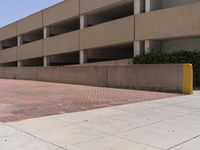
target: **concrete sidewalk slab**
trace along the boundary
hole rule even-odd
[[[0,140],[0,149],[3,150],[63,150],[58,147],[54,145],[44,141],[36,138],[30,135],[23,133],[15,133],[15,134],[5,137],[1,137]]]
[[[141,144],[137,142],[130,141],[125,139],[113,136],[109,136],[104,138],[99,139],[83,144],[78,144],[67,148],[70,150],[160,150],[154,147],[143,144]]]
[[[134,104],[129,104],[79,112],[63,114],[25,120],[16,122],[2,123],[0,125],[0,148],[4,150],[30,150],[34,149],[41,150],[109,150],[169,150],[199,150],[200,142],[200,105],[198,105],[200,102],[199,91],[193,95],[169,98],[153,101],[147,101]]]

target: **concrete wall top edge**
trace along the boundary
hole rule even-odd
[[[44,9],[42,10],[44,11],[52,8],[53,7],[58,6],[56,5],[60,5],[66,1],[64,0],[63,1],[51,6]]]
[[[4,26],[0,27],[0,30],[7,28],[10,26],[11,26],[17,23],[17,21],[10,23]]]

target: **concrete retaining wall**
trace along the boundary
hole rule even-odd
[[[12,79],[35,80],[42,81],[63,83],[76,84],[107,87],[120,88],[136,89],[141,90],[161,91],[172,92],[183,92],[184,75],[183,70],[184,65],[178,64],[172,64],[174,65],[166,64],[160,64],[156,65],[135,65],[113,66],[77,66],[55,67],[24,67],[20,68],[8,67],[0,67],[0,78]],[[187,79],[187,81],[193,79]]]
[[[133,89],[151,90],[160,91],[177,92],[181,92],[182,90],[183,77],[182,76],[182,65],[133,65],[131,66],[124,66],[112,67],[108,67],[108,87],[128,88]]]

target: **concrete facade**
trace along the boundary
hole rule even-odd
[[[199,24],[200,16],[199,14],[200,4],[199,0],[65,0],[65,1],[20,20],[4,27],[0,28],[0,65],[5,66],[15,66],[22,67],[24,63],[30,66],[53,66],[90,63],[94,63],[108,61],[128,59],[144,53],[153,52],[169,53],[179,50],[187,50],[200,49],[200,33]]]

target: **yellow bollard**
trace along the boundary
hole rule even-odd
[[[186,94],[193,94],[193,69],[192,64],[183,64],[183,93]]]

